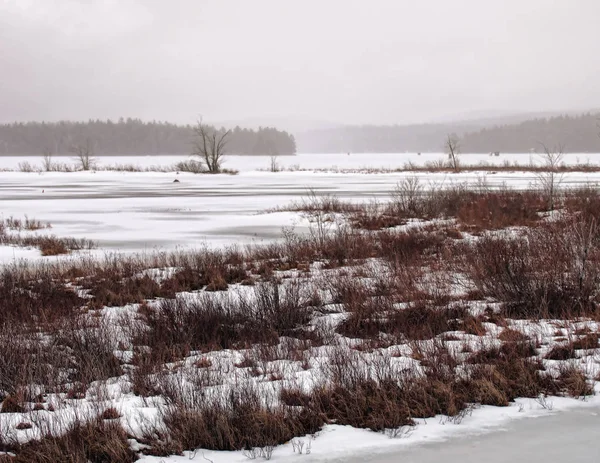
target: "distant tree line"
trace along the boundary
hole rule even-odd
[[[298,152],[315,153],[338,153],[342,152],[361,153],[386,153],[411,152],[440,152],[443,148],[448,133],[455,133],[459,135],[478,128],[478,125],[421,124],[417,125],[398,125],[378,126],[374,125],[354,126],[348,126],[336,128],[313,130],[297,134]]]
[[[165,154],[189,154],[193,151],[194,125],[178,125],[165,122],[144,122],[138,119],[121,119],[115,122],[110,120],[91,120],[87,122],[75,122],[65,121],[48,123],[40,122],[15,123],[0,125],[0,155],[8,155],[67,154],[73,151],[73,147],[91,144],[95,155],[142,155]],[[272,128],[247,129],[236,127],[229,133],[226,150],[228,154],[253,155],[292,155],[297,151],[294,135]],[[211,129],[224,132],[226,129]]]
[[[525,122],[483,128],[482,122],[406,125],[373,126],[349,126],[327,129],[313,130],[297,134],[298,152],[316,153],[365,152],[381,153],[416,152],[439,152],[445,149],[445,142],[449,133],[458,138],[462,153],[516,152],[523,153],[533,151],[543,151],[541,143],[549,146],[562,145],[565,152],[600,152],[600,142],[598,124],[600,114],[588,114],[576,116],[563,116],[530,120]]]
[[[466,153],[482,153],[493,152],[522,153],[532,151],[543,152],[543,144],[549,147],[562,146],[565,152],[600,153],[600,142],[598,125],[600,120],[600,114],[587,114],[576,116],[562,116],[530,120],[517,124],[498,126],[464,134],[460,141],[462,151]]]

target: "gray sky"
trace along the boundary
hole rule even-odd
[[[0,121],[136,117],[192,123],[200,113],[208,120],[240,120],[258,117],[279,117],[349,123],[400,123],[430,121],[446,116],[484,110],[543,110],[600,108],[600,0],[110,0],[0,0]]]

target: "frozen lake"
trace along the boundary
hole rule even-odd
[[[302,169],[358,169],[368,167],[377,167],[393,169],[399,168],[409,162],[419,165],[446,159],[444,153],[423,153],[419,155],[415,153],[345,153],[329,154],[300,154],[293,156],[283,156],[277,157],[277,162],[280,166],[288,169],[298,167]],[[99,156],[95,158],[99,167],[119,164],[123,165],[130,164],[142,167],[161,166],[169,166],[181,161],[192,159],[189,155],[154,155],[152,156]],[[483,163],[501,165],[506,162],[524,164],[543,164],[543,158],[539,154],[531,153],[508,153],[497,156],[491,156],[487,154],[460,154],[460,161],[466,164],[476,164]],[[262,170],[269,170],[272,159],[268,156],[226,156],[224,167],[238,170],[242,172]],[[42,156],[1,156],[0,161],[0,169],[18,169],[19,164],[26,161],[35,167],[42,168]],[[568,165],[587,164],[600,165],[600,153],[569,153],[564,155],[563,162]],[[53,162],[75,164],[73,156],[58,156],[52,158]]]
[[[491,433],[459,436],[448,441],[407,448],[391,455],[375,455],[353,459],[329,460],[351,463],[395,463],[401,461],[405,463],[473,463],[529,463],[536,462],[557,463],[567,462],[574,463],[590,463],[600,461],[600,408],[564,411],[550,416],[513,421]]]
[[[265,209],[286,205],[307,195],[309,190],[337,195],[354,201],[385,200],[398,182],[407,177],[415,175],[422,179],[424,185],[448,186],[452,184],[467,182],[475,184],[482,178],[492,187],[506,186],[526,189],[536,181],[536,174],[519,172],[456,173],[393,173],[377,174],[299,171],[274,173],[265,171],[271,162],[269,157],[251,157],[229,156],[225,167],[239,170],[239,175],[203,175],[150,172],[44,172],[40,173],[0,172],[0,216],[30,217],[53,223],[52,233],[62,236],[84,237],[97,241],[103,250],[141,251],[173,249],[179,247],[197,247],[205,243],[220,246],[236,243],[258,243],[280,237],[282,227],[293,227],[300,231],[307,225],[296,213],[263,214]],[[420,156],[414,154],[304,155],[278,158],[280,165],[310,169],[398,168],[408,161],[418,164],[443,158],[442,154],[424,154]],[[155,157],[106,157],[98,159],[99,164],[172,165],[186,156],[159,156]],[[492,157],[485,155],[463,155],[464,163],[516,161],[528,163],[529,154]],[[563,186],[574,186],[600,183],[600,174],[572,173],[564,175]],[[0,157],[0,169],[14,168],[23,160],[41,166],[40,157]],[[600,155],[566,155],[565,163],[587,162]],[[4,250],[5,259],[15,257],[17,253]],[[72,158],[55,158],[59,162],[73,162]]]

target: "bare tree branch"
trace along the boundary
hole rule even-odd
[[[71,153],[75,154],[76,160],[78,160],[82,170],[87,171],[94,167],[95,163],[94,152],[94,145],[90,138],[86,138],[85,144],[77,144],[71,145],[70,150]]]
[[[206,171],[210,173],[220,173],[225,154],[225,148],[230,131],[221,132],[204,124],[200,119],[193,129],[196,137],[193,144],[193,151],[191,155],[198,156]]]
[[[563,145],[559,145],[551,150],[545,144],[540,142],[543,148],[544,152],[541,156],[545,163],[546,170],[537,176],[537,182],[546,197],[548,204],[548,208],[550,211],[554,210],[556,197],[559,191],[559,188],[563,178],[563,174],[558,171],[564,157]]]
[[[456,173],[460,170],[459,153],[460,149],[458,137],[454,134],[448,134],[445,144],[445,147],[448,152],[448,156],[451,166]]]

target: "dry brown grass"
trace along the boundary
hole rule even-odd
[[[135,393],[145,397],[161,395],[167,404],[160,413],[167,428],[148,429],[141,441],[151,445],[151,453],[162,455],[200,447],[225,450],[269,449],[296,436],[315,432],[325,423],[348,424],[394,435],[420,418],[443,414],[458,423],[475,403],[504,406],[517,397],[537,397],[541,394],[585,395],[593,392],[582,368],[568,359],[598,350],[598,333],[564,328],[564,343],[553,346],[545,357],[563,361],[546,372],[535,340],[512,328],[515,318],[598,319],[597,276],[600,272],[600,246],[595,224],[600,208],[600,201],[578,192],[557,202],[563,212],[551,221],[539,219],[543,205],[535,193],[471,191],[458,187],[410,197],[410,191],[400,192],[391,204],[349,205],[330,197],[308,206],[306,213],[320,221],[324,214],[344,215],[348,222],[304,236],[289,233],[278,243],[238,250],[167,253],[141,257],[112,255],[100,260],[84,259],[39,266],[7,266],[0,269],[0,372],[0,390],[6,411],[44,410],[44,395],[55,391],[70,399],[94,396],[94,383],[126,374]],[[99,420],[77,423],[63,433],[13,448],[19,461],[63,461],[69,451],[75,461],[130,461],[116,411],[103,403]],[[289,382],[282,360],[294,371],[322,368],[322,382],[306,393]],[[412,217],[453,219],[443,224],[430,224],[401,231],[383,228]],[[100,308],[140,303],[116,324],[106,325]],[[212,356],[223,349],[244,350],[243,356],[224,366]],[[273,387],[277,400],[245,385],[248,378]],[[219,392],[231,370],[242,379],[235,391]],[[502,327],[496,346],[490,348],[486,322]],[[335,311],[343,311],[345,317],[331,326],[316,324]],[[318,345],[329,355],[321,367],[310,358]],[[411,366],[400,370],[395,360],[405,354]],[[31,384],[45,385],[35,398],[28,391]],[[248,285],[237,294],[223,292],[236,284]],[[195,291],[194,297],[177,297],[178,292]],[[134,354],[117,360],[115,350]],[[480,346],[469,345],[467,340],[480,339]],[[463,241],[470,231],[480,235]],[[181,363],[191,352],[198,357]],[[482,300],[489,309],[478,312]],[[81,287],[90,297],[77,293]]]
[[[132,463],[138,458],[130,448],[126,433],[119,423],[114,420],[95,419],[88,422],[75,421],[65,432],[58,435],[46,435],[42,439],[31,441],[21,445],[15,443],[11,449],[17,454],[10,461],[14,463],[39,463],[58,462],[81,463],[104,463],[108,462],[123,463]]]

